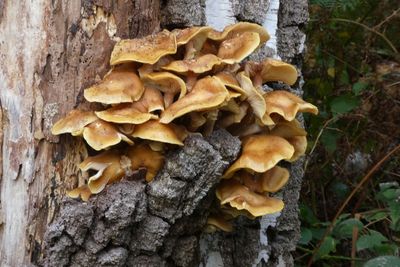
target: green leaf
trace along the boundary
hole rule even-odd
[[[400,231],[400,204],[398,200],[396,200],[389,203],[390,215],[391,221],[392,221],[390,226],[393,230],[398,231]]]
[[[399,267],[400,265],[400,258],[395,256],[379,256],[381,257],[377,257],[368,261],[364,264],[364,267]]]
[[[336,240],[331,236],[327,236],[321,245],[316,255],[315,259],[319,259],[330,254],[330,253],[335,251],[336,247]]]
[[[333,235],[339,239],[347,238],[351,238],[352,236],[353,228],[358,228],[358,230],[364,229],[363,228],[363,224],[360,220],[353,218],[349,218],[351,219],[347,219],[341,222],[335,226],[333,231]]]
[[[322,133],[321,138],[321,142],[324,146],[326,150],[330,153],[332,153],[336,150],[337,146],[337,141],[340,137],[340,133],[336,131],[328,130],[326,130]]]
[[[302,226],[301,231],[301,237],[299,241],[297,242],[302,245],[307,245],[312,239],[312,233],[310,229],[308,228],[303,228]]]
[[[370,215],[365,216],[365,219],[369,222],[377,221],[382,219],[388,217],[388,213],[383,211],[379,211],[381,212],[377,212]]]
[[[310,207],[304,204],[300,204],[299,206],[300,210],[300,217],[302,222],[305,222],[309,224],[309,225],[313,225],[319,222],[319,221],[315,215],[314,214]]]
[[[356,95],[360,94],[361,92],[367,88],[368,88],[369,84],[365,82],[359,81],[361,82],[357,82],[353,84],[352,89],[353,93]]]
[[[343,114],[349,112],[354,109],[360,105],[360,100],[356,97],[349,95],[342,95],[333,99],[330,104],[331,109],[332,113],[341,114]]]
[[[358,251],[365,249],[372,249],[375,247],[381,246],[383,242],[385,242],[389,240],[379,232],[372,230],[370,230],[369,234],[361,236],[357,241],[356,246]]]

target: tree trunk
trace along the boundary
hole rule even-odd
[[[281,194],[287,206],[280,216],[267,216],[258,221],[238,220],[234,234],[201,234],[213,196],[213,189],[222,171],[238,155],[239,141],[223,131],[214,133],[208,140],[194,136],[186,140],[184,148],[169,155],[168,163],[153,183],[146,185],[140,182],[126,180],[111,186],[87,203],[68,200],[65,196],[65,191],[83,183],[87,177],[79,172],[77,165],[89,154],[82,140],[66,136],[55,137],[50,134],[51,125],[74,107],[87,105],[83,100],[83,90],[105,74],[109,68],[109,57],[113,46],[118,39],[140,37],[167,28],[208,24],[219,29],[238,20],[252,21],[265,25],[273,36],[270,46],[262,49],[257,57],[276,56],[300,66],[305,36],[300,29],[307,20],[307,1],[259,0],[244,1],[234,0],[165,0],[136,0],[26,1],[0,0],[0,148],[1,199],[0,214],[0,260],[3,266],[27,266],[31,265],[66,266],[234,266],[292,264],[290,253],[294,248],[298,235],[297,203],[302,175],[301,162],[292,166],[292,178]],[[278,15],[272,11],[279,8]]]

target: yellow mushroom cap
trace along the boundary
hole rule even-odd
[[[95,112],[96,115],[101,119],[105,121],[121,124],[140,124],[145,122],[149,120],[158,118],[158,116],[150,113],[144,113],[135,108],[132,104],[128,103],[129,104],[120,104],[103,111]]]
[[[212,31],[208,34],[208,38],[213,40],[220,41],[230,37],[233,37],[245,32],[251,32],[258,33],[259,35],[261,44],[264,43],[270,39],[270,37],[265,28],[257,24],[246,22],[241,22],[231,25],[230,25],[224,28],[223,32],[219,32],[214,30]]]
[[[217,56],[223,60],[223,62],[230,64],[242,62],[241,61],[249,55],[259,46],[260,42],[260,38],[258,33],[252,32],[245,32],[240,34],[230,39],[228,39],[222,42],[219,48]]]
[[[274,193],[281,189],[288,181],[290,175],[288,170],[279,166],[276,166],[262,174],[258,174],[254,176],[246,172],[241,172],[238,176],[245,186],[251,190],[259,193],[270,192]]]
[[[152,120],[136,126],[133,132],[132,136],[143,139],[157,141],[165,143],[175,144],[178,145],[183,146],[183,142],[184,138],[182,139],[181,133],[178,133],[183,130],[177,126],[173,124],[163,124],[156,120]]]
[[[184,74],[191,72],[197,74],[206,72],[211,70],[215,65],[219,65],[222,63],[221,59],[216,56],[212,54],[207,54],[197,58],[191,59],[174,61],[165,66],[162,67],[162,69],[172,71],[179,73]]]
[[[293,85],[296,82],[298,75],[296,68],[292,65],[278,60],[268,58],[268,59],[265,60],[261,62],[262,66],[261,76],[262,76],[263,83],[273,81],[281,81],[289,85]]]
[[[225,72],[220,72],[213,77],[217,77],[225,86],[230,88],[242,94],[243,95],[245,95],[246,91],[245,91],[241,88],[239,83],[232,73]]]
[[[106,104],[113,104],[126,103],[136,101],[141,97],[144,91],[144,88],[142,83],[138,76],[135,74],[133,70],[130,70],[123,66],[117,66],[106,75],[103,80],[93,86],[84,90],[84,96],[87,101],[92,102],[98,102]]]
[[[98,155],[91,157],[86,158],[78,167],[83,171],[95,170],[98,172],[90,177],[88,181],[88,188],[92,194],[96,194],[102,191],[106,185],[115,181],[123,177],[125,173],[122,167],[120,162],[121,158],[119,153],[115,151],[107,151]]]
[[[211,77],[205,77],[205,78],[198,80],[194,86],[191,92],[186,95],[169,106],[161,115],[160,122],[165,124],[169,123],[173,120],[190,112],[195,111],[205,111],[217,107],[223,103],[227,100],[229,96],[229,92],[221,82],[217,78]]]
[[[111,55],[110,64],[113,65],[131,61],[143,63],[152,64],[156,63],[161,57],[170,54],[175,54],[177,50],[176,38],[174,34],[166,30],[162,31],[162,32],[138,39],[124,40],[117,43],[114,48]]]
[[[88,201],[91,195],[92,194],[87,185],[83,185],[79,187],[71,190],[67,191],[67,196],[71,197],[72,198],[79,198],[79,197],[84,201]]]
[[[98,121],[93,122],[85,127],[83,131],[83,136],[87,143],[94,149],[98,151],[120,143],[122,140],[130,144],[134,143],[127,137],[118,131],[116,127],[110,123],[100,120],[96,120]]]
[[[205,35],[206,38],[208,34],[212,29],[211,27],[205,26],[200,27],[196,26],[197,27],[193,27],[182,29],[176,29],[171,32],[176,35],[177,46],[182,45],[187,43],[191,40],[199,35]]]
[[[210,233],[214,232],[219,229],[225,232],[232,232],[233,230],[233,225],[222,217],[223,216],[211,215],[207,218],[207,221],[206,232]]]
[[[237,170],[244,169],[251,170],[258,173],[262,173],[272,168],[281,160],[287,160],[291,158],[294,152],[293,146],[283,138],[277,136],[267,135],[255,135],[249,136],[243,141],[243,146],[241,156],[228,168],[222,178],[230,178]]]
[[[318,114],[318,108],[310,103],[306,102],[299,97],[289,92],[281,90],[266,92],[263,96],[266,104],[267,110],[262,118],[262,122],[266,125],[274,125],[275,123],[270,116],[270,115],[274,113],[278,114],[288,121],[294,120],[298,112],[306,112],[314,114]]]
[[[250,78],[246,76],[244,72],[239,72],[236,77],[240,84],[244,92],[245,90],[245,94],[244,94],[253,110],[254,114],[259,118],[263,118],[264,115],[267,109],[265,100],[264,99],[261,93],[254,87]]]
[[[216,193],[217,198],[219,199],[222,205],[229,203],[233,207],[239,210],[243,210],[244,209],[251,213],[254,216],[261,216],[278,212],[282,210],[285,204],[281,200],[256,193],[251,190],[233,178],[229,180],[225,180],[220,183],[217,188]]]
[[[74,136],[81,135],[85,126],[97,120],[96,115],[91,111],[71,110],[66,117],[61,119],[54,124],[51,130],[53,135],[57,135],[65,133],[70,133]]]
[[[152,181],[162,167],[164,163],[164,157],[161,152],[153,151],[149,145],[143,144],[139,144],[141,145],[136,145],[129,148],[128,147],[127,156],[131,161],[131,166],[132,170],[136,170],[142,167],[146,168],[146,181],[148,182]]]

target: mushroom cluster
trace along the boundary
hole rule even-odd
[[[78,167],[83,171],[92,174],[86,184],[68,192],[69,196],[86,200],[93,194],[98,194],[109,184],[145,170],[145,181],[151,182],[163,165],[165,152],[177,146],[183,146],[185,138],[192,133],[199,133],[207,137],[216,127],[225,129],[242,140],[242,150],[240,156],[225,172],[215,194],[219,202],[219,211],[208,218],[208,229],[218,228],[227,231],[233,229],[227,221],[239,215],[255,217],[280,211],[284,205],[281,200],[270,195],[283,187],[289,178],[288,170],[276,164],[282,160],[293,162],[305,153],[307,142],[305,132],[296,118],[298,112],[318,113],[317,107],[284,90],[264,92],[262,85],[268,82],[283,82],[289,85],[295,84],[298,75],[295,66],[273,59],[266,59],[261,62],[242,61],[270,38],[264,28],[256,24],[242,22],[226,27],[221,33],[209,27],[194,27],[162,32],[139,39],[122,40],[115,45],[110,61],[111,69],[100,82],[84,90],[84,98],[90,102],[101,103],[98,110],[73,110],[64,118],[53,125],[52,133],[56,135],[66,133],[83,137],[87,144],[96,151],[106,150],[96,155],[88,157]]]

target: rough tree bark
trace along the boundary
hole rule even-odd
[[[82,90],[107,73],[110,51],[118,38],[132,38],[146,35],[167,28],[209,24],[219,29],[238,20],[252,21],[265,25],[275,37],[271,45],[262,49],[255,57],[276,56],[300,66],[305,36],[300,30],[307,20],[307,1],[275,0],[253,0],[249,1],[229,0],[131,0],[96,0],[62,1],[52,0],[22,1],[0,0],[0,175],[1,179],[0,198],[0,261],[2,266],[26,266],[35,265],[58,266],[271,266],[293,265],[290,253],[294,248],[298,235],[297,202],[302,177],[301,162],[291,166],[292,174],[290,182],[280,194],[286,204],[283,214],[265,217],[258,221],[238,220],[234,234],[201,234],[213,195],[213,189],[225,167],[234,159],[239,150],[239,141],[222,130],[207,139],[192,135],[186,142],[185,148],[171,153],[164,168],[155,181],[148,185],[127,179],[110,187],[88,203],[68,200],[64,196],[66,190],[83,183],[86,177],[78,172],[77,165],[88,153],[83,141],[65,136],[55,137],[50,134],[51,124],[73,108],[84,105]],[[294,91],[301,94],[301,83]],[[272,10],[279,8],[278,19]]]

